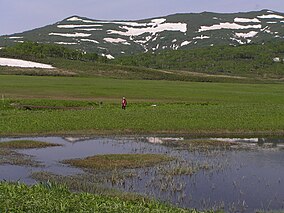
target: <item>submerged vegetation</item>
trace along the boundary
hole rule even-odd
[[[0,153],[0,165],[6,164],[15,165],[25,166],[29,166],[38,167],[43,165],[38,162],[39,161],[34,160],[32,156],[27,155],[18,153],[18,152],[9,149],[3,148],[1,148]]]

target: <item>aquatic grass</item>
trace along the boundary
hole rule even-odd
[[[196,173],[201,170],[208,170],[213,168],[213,166],[211,166],[208,164],[202,164],[198,165],[189,165],[177,166],[171,169],[166,170],[165,173],[167,175],[190,175],[190,176]]]
[[[165,155],[159,154],[110,154],[106,155],[98,155],[81,159],[76,159],[64,160],[63,163],[69,164],[76,167],[93,169],[106,170],[110,170],[122,168],[127,169],[134,168],[147,167],[164,162],[173,160],[173,158]]]
[[[48,182],[29,186],[19,183],[0,182],[0,211],[3,212],[142,212],[198,212],[194,210],[188,210],[170,206],[156,201],[151,200],[143,201],[144,200],[136,201],[132,201],[124,200],[118,197],[111,197],[86,193],[72,193],[66,186]]]
[[[59,144],[49,143],[40,141],[28,140],[12,140],[14,141],[1,142],[0,144],[0,148],[20,149],[26,149],[39,148],[43,148],[55,146],[62,146]]]
[[[0,156],[5,156],[9,155],[14,151],[12,151],[8,149],[0,149]]]
[[[169,146],[173,146],[179,149],[197,150],[200,151],[215,149],[230,149],[233,147],[238,147],[239,144],[235,142],[226,141],[210,140],[208,139],[207,141],[206,139],[198,140],[190,139],[192,140],[185,140],[177,142],[167,142],[166,145]]]
[[[9,149],[3,148],[4,149],[0,149],[0,165],[2,164],[19,165],[23,166],[42,167],[43,165],[41,163],[33,159],[33,157],[28,155],[22,154]]]
[[[135,193],[126,192],[112,188],[104,184],[106,182],[111,179],[112,173],[99,171],[99,172],[88,173],[80,175],[66,176],[59,175],[48,172],[33,172],[31,177],[41,182],[49,182],[47,181],[55,182],[59,184],[63,184],[67,186],[71,190],[77,192],[86,192],[109,196],[110,197],[119,197],[125,200],[131,200],[135,201],[144,200],[150,200],[146,197]]]

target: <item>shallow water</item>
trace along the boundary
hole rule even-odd
[[[30,184],[36,182],[30,176],[33,172],[40,171],[46,171],[61,175],[71,175],[84,173],[83,170],[61,164],[59,161],[67,159],[80,158],[101,154],[138,153],[153,153],[166,154],[178,158],[174,161],[163,165],[158,165],[154,167],[132,170],[136,175],[132,178],[125,179],[123,184],[117,184],[114,187],[127,191],[135,192],[173,203],[182,207],[203,209],[224,207],[227,212],[252,212],[258,209],[267,210],[284,210],[284,151],[283,147],[284,143],[284,139],[219,139],[221,140],[238,142],[242,144],[242,149],[224,150],[197,151],[191,152],[187,150],[180,150],[167,146],[163,145],[163,142],[173,140],[177,143],[183,138],[155,138],[151,137],[137,138],[125,138],[121,137],[105,138],[96,137],[92,138],[35,137],[37,138],[16,138],[19,139],[29,139],[61,144],[64,146],[40,149],[18,150],[21,153],[33,156],[35,160],[40,161],[45,167],[37,167],[6,165],[0,165],[0,180],[22,181]],[[197,165],[206,165],[206,169],[201,169],[192,175],[176,175],[167,173],[176,168],[187,168]],[[0,138],[0,142],[11,140],[10,138]]]

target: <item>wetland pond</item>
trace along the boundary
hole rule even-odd
[[[194,139],[167,137],[158,137],[88,137],[84,138],[64,137],[1,138],[0,143],[18,140],[32,140],[58,144],[58,146],[39,148],[9,150],[0,148],[0,180],[24,182],[28,184],[32,184],[38,181],[46,181],[53,176],[67,181],[71,178],[80,182],[100,184],[100,187],[110,188],[126,192],[132,192],[163,201],[185,208],[195,208],[199,210],[214,209],[223,209],[227,212],[284,211],[284,139],[266,139],[252,138],[248,139],[218,138]],[[111,154],[156,154],[170,156],[172,160],[145,167],[133,168],[116,168],[110,171],[94,170],[74,167],[63,162],[72,159],[80,159],[92,156]],[[22,163],[21,159],[26,159]],[[86,188],[90,185],[85,184]]]

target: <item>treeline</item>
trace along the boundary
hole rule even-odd
[[[228,74],[235,75],[244,74],[263,75],[267,74],[276,75],[284,75],[284,42],[278,42],[280,43],[256,44],[236,46],[216,46],[204,48],[185,50],[167,51],[163,51],[155,53],[146,53],[135,55],[118,58],[111,61],[113,63],[130,66],[135,66],[158,69],[181,70],[207,73],[212,74]]]
[[[100,56],[96,53],[86,53],[82,51],[73,49],[70,49],[61,45],[51,44],[43,44],[32,42],[22,42],[24,43],[19,43],[13,46],[11,46],[4,48],[0,50],[0,56],[5,57],[17,58],[26,59],[31,59],[33,60],[49,58],[60,58],[73,60],[92,61],[96,61],[105,62],[107,59],[104,57]]]

